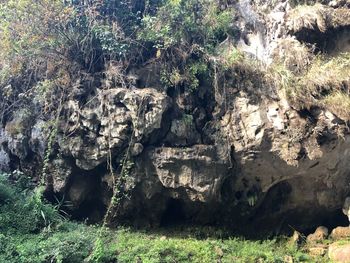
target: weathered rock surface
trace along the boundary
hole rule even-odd
[[[350,227],[343,227],[339,226],[339,227],[334,228],[331,233],[330,237],[334,240],[336,240],[345,239],[350,237]]]
[[[76,161],[76,165],[80,168],[86,170],[90,170],[96,167],[100,164],[106,161],[110,150],[115,154],[120,153],[128,144],[131,134],[135,139],[135,144],[149,140],[151,134],[161,128],[162,120],[164,114],[170,106],[170,101],[167,96],[152,89],[130,90],[119,88],[115,89],[103,90],[83,107],[79,107],[79,101],[69,101],[67,107],[69,127],[65,127],[64,134],[59,141],[60,146],[65,155],[71,155]]]
[[[334,243],[330,245],[328,251],[328,255],[331,261],[333,262],[342,263],[346,263],[350,262],[350,244],[346,244]]]
[[[180,196],[193,202],[208,202],[220,200],[220,191],[224,182],[233,173],[230,173],[231,168],[229,158],[221,152],[214,146],[202,145],[196,145],[189,148],[170,148],[164,147],[147,150],[145,155],[143,156],[142,161],[136,164],[136,172],[139,182],[145,187],[141,187],[148,199],[157,194],[156,189],[151,186],[159,183],[168,192],[170,197],[176,199]]]
[[[328,237],[328,229],[326,227],[322,226],[321,226],[317,228],[314,233],[307,236],[307,242],[311,244],[314,243],[320,242],[324,240]]]
[[[327,246],[325,245],[318,245],[316,246],[315,246],[308,248],[308,251],[310,255],[316,259],[321,257],[325,255],[327,252]]]

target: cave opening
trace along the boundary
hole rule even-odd
[[[253,229],[258,229],[262,233],[276,235],[284,234],[289,235],[293,234],[294,229],[306,235],[313,233],[320,226],[324,226],[328,228],[330,232],[335,228],[339,226],[349,226],[349,222],[347,216],[344,215],[341,209],[332,209],[311,203],[305,202],[304,207],[296,207],[290,200],[293,196],[293,184],[287,181],[282,181],[273,186],[267,193],[262,203],[249,217],[250,230]],[[249,235],[255,235],[248,230]]]
[[[288,220],[286,220],[281,228],[281,233],[293,234],[291,233],[295,230],[301,231],[304,235],[308,235],[314,233],[317,227],[322,226],[327,227],[330,233],[333,229],[340,226],[344,227],[349,226],[349,222],[346,216],[342,213],[341,208],[333,211],[320,211],[314,210],[310,208],[309,212],[301,211],[291,211],[287,214]]]
[[[326,216],[323,219],[320,225],[323,225],[327,227],[330,231],[335,228],[339,226],[346,227],[344,226],[349,226],[349,222],[347,216],[344,215],[341,208],[336,210],[330,213]]]
[[[314,46],[315,48],[314,53],[321,53],[326,54],[331,56],[335,56],[341,53],[350,51],[350,26],[344,26],[336,29],[331,28],[322,33],[319,29],[306,29],[302,30],[295,35],[298,40],[304,43],[306,43]]]
[[[72,158],[65,158],[64,160],[72,169],[70,173],[65,185],[63,185],[59,191],[55,191],[53,181],[50,181],[44,194],[45,199],[57,207],[59,212],[65,217],[68,217],[73,220],[84,221],[89,224],[92,224],[101,222],[107,209],[106,200],[110,199],[111,195],[111,190],[106,182],[104,182],[103,175],[106,175],[107,171],[107,167],[104,163],[89,171],[78,168]]]
[[[88,224],[92,224],[97,223],[102,221],[107,208],[106,204],[103,202],[103,198],[107,195],[109,189],[104,187],[106,185],[102,182],[102,178],[100,175],[104,174],[106,170],[105,166],[100,166],[95,169],[86,173],[81,173],[81,171],[72,178],[73,180],[70,182],[67,194],[68,200],[75,204],[76,208],[72,211],[70,211],[72,219],[87,222]]]
[[[186,222],[186,216],[184,206],[184,202],[180,200],[172,198],[170,198],[167,203],[164,212],[163,212],[160,225],[163,227],[168,227],[182,224]]]
[[[78,209],[72,213],[72,219],[80,221],[84,220],[86,223],[90,224],[94,224],[102,221],[107,208],[106,207],[100,199],[96,198],[92,198],[87,200],[86,200],[81,204],[80,205]]]

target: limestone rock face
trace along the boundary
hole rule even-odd
[[[147,150],[141,162],[137,163],[136,173],[140,182],[143,186],[142,189],[146,197],[150,198],[157,193],[153,188],[148,186],[160,184],[163,189],[168,192],[170,197],[175,198],[187,199],[193,202],[208,202],[220,200],[220,190],[225,179],[231,175],[230,170],[231,169],[228,156],[223,156],[215,146],[201,145],[196,145],[189,148],[170,148],[164,147]],[[143,182],[148,180],[149,184]]]
[[[53,191],[57,193],[64,192],[68,183],[68,181],[72,175],[73,171],[72,165],[65,160],[61,158],[60,159],[56,159],[50,162],[49,164],[48,171],[47,171],[50,175],[52,179],[52,183]]]
[[[114,153],[120,153],[127,144],[132,134],[136,142],[148,141],[152,132],[160,129],[164,112],[166,112],[170,105],[170,99],[163,94],[151,89],[131,90],[117,88],[98,92],[98,96],[81,108],[78,101],[69,101],[67,110],[70,114],[68,118],[69,127],[65,127],[65,135],[60,138],[59,145],[66,155],[71,155],[76,161],[76,165],[80,168],[86,170],[90,170],[107,160],[107,157],[110,150]]]
[[[9,165],[10,159],[8,154],[2,149],[0,151],[0,170],[3,171],[8,171],[9,169]]]
[[[9,171],[10,167],[9,168],[10,163],[10,159],[8,151],[7,152],[4,146],[6,146],[7,140],[8,139],[4,130],[5,129],[0,129],[0,171]]]
[[[343,263],[350,262],[350,244],[340,244],[334,243],[329,246],[328,253],[329,258],[332,262],[336,262]]]
[[[42,120],[38,120],[32,127],[30,136],[29,145],[30,149],[40,156],[42,158],[44,158],[45,154],[46,147],[46,143],[48,135],[45,131],[45,127],[46,123]]]

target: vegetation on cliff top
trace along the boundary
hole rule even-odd
[[[63,100],[67,97],[78,80],[89,75],[101,81],[109,82],[108,86],[128,86],[129,82],[128,75],[132,70],[148,63],[157,63],[161,71],[158,76],[165,90],[174,87],[193,92],[202,85],[213,82],[218,78],[217,74],[222,74],[230,68],[243,67],[246,62],[232,43],[239,37],[240,31],[236,22],[239,16],[234,7],[234,3],[211,0],[192,0],[188,1],[176,0],[132,1],[105,0],[92,2],[47,0],[34,1],[23,0],[19,1],[5,1],[0,4],[0,111],[3,121],[11,118],[11,112],[23,105],[30,106],[33,100],[42,104],[42,110],[39,114],[44,119],[52,119],[50,112],[57,110],[59,98]],[[330,97],[314,98],[312,90],[319,90],[328,83],[320,81],[334,81],[331,85],[348,81],[347,66],[349,60],[347,54],[338,54],[338,58],[324,57],[315,59],[312,48],[288,41],[291,49],[296,48],[290,55],[272,64],[269,71],[257,63],[250,70],[259,72],[267,78],[273,76],[274,85],[287,88],[290,100],[296,102],[298,90],[310,90],[303,101],[298,100],[298,105],[304,107],[310,98],[319,106],[328,108],[335,113],[344,114]],[[346,10],[340,9],[345,24],[338,24],[339,17],[332,15],[328,19],[330,24],[321,21],[322,14],[316,20],[312,14],[323,12],[323,6],[318,4],[314,6],[298,7],[288,13],[288,22],[293,30],[312,29],[319,28],[323,33],[330,26],[345,26],[348,20]],[[344,99],[349,100],[344,86],[343,90],[335,89],[326,95],[332,96],[333,92]],[[329,79],[325,80],[318,66],[323,63],[329,65],[328,69],[322,67]],[[281,83],[276,82],[276,75],[282,77]],[[341,79],[333,78],[341,71]],[[328,17],[329,7],[324,18]],[[291,69],[290,64],[298,69]],[[307,11],[308,15],[301,15]]]
[[[68,1],[45,0],[35,1],[23,0],[19,1],[5,1],[0,4],[0,82],[3,111],[16,104],[42,92],[42,83],[54,90],[61,89],[67,93],[77,78],[83,74],[98,74],[107,79],[108,72],[112,72],[116,81],[115,86],[127,83],[125,76],[130,69],[150,60],[157,60],[163,67],[161,79],[165,85],[181,85],[195,89],[199,84],[199,75],[206,75],[208,71],[209,56],[215,52],[215,47],[227,37],[236,33],[233,24],[235,13],[231,5],[223,7],[218,1],[176,1],[172,0],[162,1],[97,1],[88,4],[84,1],[71,1],[71,4],[63,4]],[[45,90],[44,94],[48,99],[50,90]]]

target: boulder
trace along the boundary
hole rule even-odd
[[[350,237],[350,227],[343,227],[339,226],[332,230],[330,237],[334,240],[338,240],[348,238]]]
[[[317,258],[323,257],[327,252],[327,246],[325,245],[319,245],[315,246],[312,246],[308,248],[308,252],[312,257]]]
[[[149,149],[145,153],[141,162],[136,164],[136,172],[138,180],[142,183],[147,181],[155,185],[159,182],[162,187],[163,191],[167,192],[172,198],[204,202],[216,201],[220,200],[220,190],[225,179],[230,176],[229,156],[223,156],[215,146],[201,145],[194,145],[193,147],[175,148],[165,147]],[[149,198],[156,194],[155,189],[148,184],[143,189],[145,195]]]
[[[327,238],[328,234],[329,233],[327,228],[323,226],[321,226],[317,228],[314,233],[307,236],[307,242],[310,243],[316,243],[325,240]]]
[[[344,244],[338,243],[334,243],[330,245],[328,249],[328,255],[329,259],[333,262],[345,263],[349,263],[350,261],[350,243]]]

